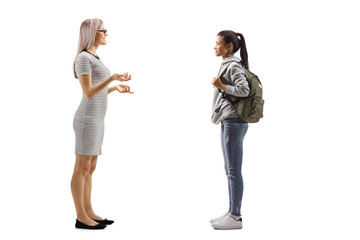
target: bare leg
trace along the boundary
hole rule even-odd
[[[95,214],[94,209],[93,211],[91,200],[92,180],[92,175],[96,168],[98,156],[92,156],[90,170],[86,176],[85,175],[84,190],[83,201],[86,214],[91,218],[93,219],[100,220],[104,220],[104,219]]]
[[[81,222],[88,225],[93,226],[97,225],[98,223],[94,221],[88,216],[87,215],[85,210],[83,201],[85,176],[87,175],[90,170],[92,156],[76,155],[76,160],[73,175],[71,181],[71,189],[74,202],[77,214],[77,219]]]

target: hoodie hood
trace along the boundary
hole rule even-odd
[[[241,61],[241,59],[235,56],[231,56],[227,58],[222,62],[222,66],[223,65],[227,63],[234,61],[239,62]]]

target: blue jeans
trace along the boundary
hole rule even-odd
[[[229,214],[236,216],[241,216],[241,205],[243,194],[243,180],[241,171],[242,167],[243,147],[243,140],[248,128],[248,123],[244,122],[239,118],[228,118],[221,121],[221,142],[223,154],[225,162],[225,169],[228,180],[229,202]]]

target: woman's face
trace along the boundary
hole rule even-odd
[[[103,26],[102,26],[96,34],[95,44],[100,45],[106,45],[106,38],[108,35],[106,31],[106,33],[102,32],[107,29]]]
[[[226,47],[223,41],[223,37],[221,36],[217,36],[216,39],[216,44],[214,48],[216,57],[217,56],[223,56],[221,57],[227,56],[232,53],[232,44],[228,44]]]

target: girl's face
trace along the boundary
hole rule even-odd
[[[217,56],[227,57],[231,55],[232,55],[232,44],[225,45],[223,41],[223,37],[221,36],[217,36],[216,39],[216,44],[214,48],[216,57]]]
[[[95,44],[100,45],[106,45],[106,37],[108,36],[106,28],[103,25],[98,32],[96,34]]]

